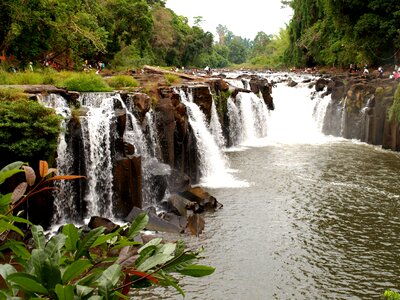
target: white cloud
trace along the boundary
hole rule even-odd
[[[277,34],[280,28],[284,28],[289,21],[292,15],[292,10],[289,8],[282,9],[281,0],[248,0],[244,1],[230,0],[166,0],[166,6],[172,9],[176,14],[188,17],[190,25],[193,25],[193,18],[197,16],[202,16],[204,21],[202,24],[203,29],[211,32],[216,35],[216,27],[220,24],[224,25],[236,35],[248,38],[253,39],[259,31],[263,31],[268,34]]]

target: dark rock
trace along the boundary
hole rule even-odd
[[[168,198],[168,202],[178,211],[180,215],[186,217],[188,214],[187,210],[191,210],[195,212],[202,212],[199,205],[195,202],[193,202],[177,194],[173,194]]]
[[[116,160],[114,166],[113,172],[114,176],[114,209],[116,216],[123,217],[127,216],[133,207],[142,207],[142,179],[141,159],[140,157],[130,156],[131,157],[121,158]]]
[[[117,225],[110,220],[106,218],[97,216],[92,216],[88,224],[88,226],[90,229],[94,229],[100,227],[104,227],[105,229],[104,233],[106,234],[111,233],[117,230],[120,226]]]
[[[292,87],[296,86],[297,85],[299,84],[291,78],[290,77],[287,83],[287,86]]]
[[[156,117],[156,122],[160,140],[160,146],[162,151],[162,155],[163,161],[173,167],[175,158],[174,155],[174,135],[176,126],[175,117],[175,112],[174,107],[170,98],[164,98],[159,100],[157,106],[155,107]]]
[[[189,176],[186,174],[177,170],[173,169],[171,172],[170,176],[168,176],[168,183],[169,191],[172,193],[177,193],[182,192],[190,188],[191,184],[191,180]]]
[[[146,229],[154,231],[166,232],[173,233],[181,233],[182,229],[178,226],[160,218],[156,215],[150,213],[149,215],[148,213],[149,219],[149,221],[146,227]],[[131,223],[143,210],[140,209],[136,207],[133,207],[131,211],[125,219],[125,221],[129,222]]]
[[[209,86],[207,85],[196,85],[198,86],[193,86],[189,88],[192,90],[193,98],[194,103],[196,103],[209,121],[211,117],[212,97]]]
[[[221,208],[223,205],[219,203],[216,199],[216,198],[211,195],[201,187],[195,187],[187,190],[179,194],[181,195],[187,199],[191,201],[193,201],[199,204],[203,209],[208,210],[214,210],[218,208]]]

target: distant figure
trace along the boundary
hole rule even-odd
[[[211,73],[211,68],[208,66],[206,66],[204,70],[206,71],[206,74],[210,75]]]
[[[102,69],[102,63],[103,62],[99,61],[97,63],[97,69],[96,74],[100,74]]]
[[[384,77],[383,76],[384,71],[381,65],[378,69],[379,75],[378,77],[380,78]]]
[[[29,62],[28,66],[28,70],[31,72],[33,72],[33,63],[31,62]]]
[[[364,67],[363,76],[365,76],[369,75],[369,72],[368,67],[366,64]]]

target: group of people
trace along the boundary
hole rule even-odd
[[[389,78],[394,79],[398,79],[400,76],[400,67],[397,65],[395,65],[393,71],[389,76]],[[378,72],[378,78],[383,78],[384,74],[384,70],[382,66],[379,66],[377,70]],[[358,73],[358,70],[355,64],[350,64],[349,71],[351,73]],[[367,77],[368,76],[370,72],[369,73],[368,65],[365,65],[363,69],[362,75],[363,77]]]
[[[96,74],[99,74],[105,67],[105,63],[101,61],[98,61],[96,64]],[[85,60],[84,64],[82,65],[83,69],[85,72],[89,72],[92,68],[92,65],[87,62],[89,61]]]

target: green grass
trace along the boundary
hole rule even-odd
[[[172,74],[165,74],[164,77],[165,81],[167,85],[177,84],[181,82],[182,80],[179,76]]]
[[[116,75],[106,79],[106,81],[110,87],[115,88],[134,87],[138,87],[139,86],[139,82],[137,80],[130,76],[126,75]]]
[[[66,88],[69,90],[83,92],[103,92],[112,91],[112,90],[102,77],[94,73],[66,72],[54,72],[45,70],[40,72],[23,72],[11,73],[3,71],[0,71],[0,85],[29,85],[50,84],[55,85],[58,87]]]

